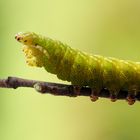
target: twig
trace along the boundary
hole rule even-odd
[[[75,89],[73,85],[69,85],[56,83],[44,82],[43,81],[29,80],[16,77],[9,77],[6,79],[0,79],[0,88],[11,88],[15,89],[19,87],[28,87],[33,88],[37,91],[41,93],[46,94],[46,93],[55,95],[64,96],[74,97],[79,96],[90,96],[91,94],[91,89],[87,87],[82,87],[80,90],[80,92],[75,92]],[[100,93],[99,92],[99,97],[110,98],[110,95],[107,89],[102,89]],[[128,92],[123,90],[121,90],[117,97],[117,99],[126,99]],[[140,93],[138,93],[135,97],[135,99],[140,101]]]

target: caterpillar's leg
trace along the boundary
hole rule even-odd
[[[128,94],[126,98],[126,102],[127,101],[129,105],[133,105],[135,103],[136,99],[135,98],[137,91],[135,90],[128,90]]]
[[[94,102],[98,100],[98,98],[100,90],[95,89],[91,88],[91,93],[90,98],[92,102]]]
[[[81,86],[73,85],[74,93],[75,97],[76,96],[80,95]]]
[[[111,101],[113,102],[117,101],[117,96],[119,92],[120,91],[114,90],[109,90],[110,98]]]

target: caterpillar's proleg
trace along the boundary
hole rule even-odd
[[[126,102],[127,101],[129,105],[133,105],[134,104],[136,100],[135,97],[137,93],[136,90],[130,90],[129,89],[128,94],[126,98]]]
[[[92,102],[94,102],[98,100],[98,98],[100,90],[95,89],[91,88],[91,93],[90,98]]]
[[[117,96],[119,92],[120,91],[114,90],[109,90],[110,98],[111,101],[113,102],[117,101]]]

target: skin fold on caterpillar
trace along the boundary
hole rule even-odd
[[[32,32],[27,32],[23,33],[21,32],[15,35],[16,40],[25,45],[24,46],[23,50],[25,54],[27,64],[31,66],[43,67],[49,72],[57,75],[58,78],[64,80],[71,82],[75,87],[76,93],[80,92],[80,87],[87,86],[91,88],[91,100],[95,102],[98,98],[98,95],[102,88],[107,88],[110,94],[110,98],[113,102],[117,100],[117,96],[120,90],[123,89],[129,91],[126,99],[130,105],[134,104],[136,95],[140,92],[140,62],[135,62],[127,60],[122,60],[115,58],[109,57],[105,57],[98,55],[91,55],[72,48],[65,44],[59,41],[50,39],[50,38],[42,36]]]

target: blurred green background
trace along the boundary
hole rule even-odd
[[[41,80],[52,82],[64,82],[60,80],[54,75],[47,73],[44,69],[34,68],[27,66],[22,50],[22,46],[14,39],[15,34],[21,31],[33,31],[64,42],[75,48],[94,54],[100,54],[104,56],[108,56],[117,57],[123,59],[130,59],[136,61],[140,61],[140,0],[134,0],[70,0],[26,0],[22,1],[18,0],[0,0],[0,43],[0,78],[5,78],[8,76],[15,76],[32,79]],[[95,103],[92,103],[88,97],[78,97],[76,98],[60,97],[48,95],[41,95],[32,89],[26,88],[20,88],[16,90],[6,89],[0,89],[0,140],[94,140],[92,139],[101,140],[138,140],[139,138],[140,120],[140,103],[138,102],[132,106],[127,105],[126,101],[118,101],[114,103],[111,102],[107,99],[101,99]]]

